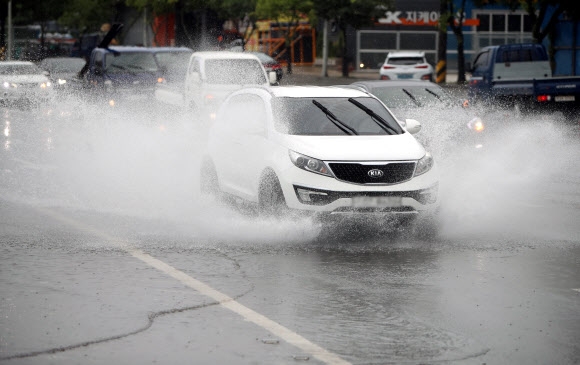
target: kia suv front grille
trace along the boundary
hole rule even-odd
[[[404,182],[410,180],[413,176],[415,169],[416,162],[396,162],[381,164],[341,163],[332,162],[328,165],[338,180],[358,184],[395,184]]]

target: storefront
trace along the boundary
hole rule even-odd
[[[424,51],[429,63],[436,64],[437,59],[439,34],[437,27],[440,15],[440,0],[394,0],[395,9],[387,12],[371,27],[365,28],[356,32],[356,44],[355,67],[359,69],[379,69],[389,51]],[[526,42],[533,40],[531,35],[532,25],[529,15],[521,9],[513,12],[506,8],[500,6],[480,8],[475,8],[471,0],[467,0],[463,25],[465,45],[465,58],[469,61],[474,54],[482,47],[498,44]],[[452,31],[448,28],[447,39],[447,70],[457,70],[457,40]],[[454,7],[458,10],[461,0],[454,0]]]

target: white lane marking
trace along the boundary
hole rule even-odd
[[[132,256],[140,260],[154,268],[170,276],[202,294],[215,300],[223,307],[239,315],[245,319],[261,327],[321,361],[328,364],[347,365],[351,365],[351,363],[330,352],[278,323],[241,304],[227,295],[194,278],[162,261],[138,249],[130,247],[128,243],[88,225],[65,216],[49,209],[37,208],[40,212],[75,228],[114,243]]]

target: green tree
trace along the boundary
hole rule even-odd
[[[292,42],[301,18],[304,14],[309,14],[313,7],[313,2],[310,0],[257,0],[255,13],[258,18],[263,19],[270,19],[276,22],[280,29],[284,29],[285,46],[284,55],[287,62],[287,72],[292,74],[292,66],[290,49],[292,46]]]
[[[345,78],[349,76],[349,67],[350,61],[348,51],[350,46],[347,41],[347,30],[349,26],[355,29],[359,29],[360,27],[373,24],[374,20],[380,16],[391,7],[391,0],[316,0],[314,3],[314,12],[318,17],[332,21],[336,24],[341,33],[341,40],[342,74]]]

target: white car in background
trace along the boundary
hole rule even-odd
[[[0,98],[0,102],[4,105],[32,106],[47,102],[54,98],[54,90],[53,85],[47,75],[47,72],[42,70],[33,63],[24,61],[0,61],[0,85],[1,89]]]
[[[434,69],[426,60],[424,52],[390,52],[387,56],[380,70],[380,80],[401,80],[416,79],[430,81],[434,81]]]
[[[420,124],[413,119],[401,124],[376,97],[359,90],[333,87],[291,86],[273,88],[251,87],[234,92],[226,98],[209,132],[207,148],[201,167],[201,193],[220,195],[225,193],[256,205],[263,214],[283,215],[292,212],[307,213],[320,216],[389,215],[410,218],[425,215],[432,223],[438,207],[438,172],[433,158],[411,134],[420,131]]]

